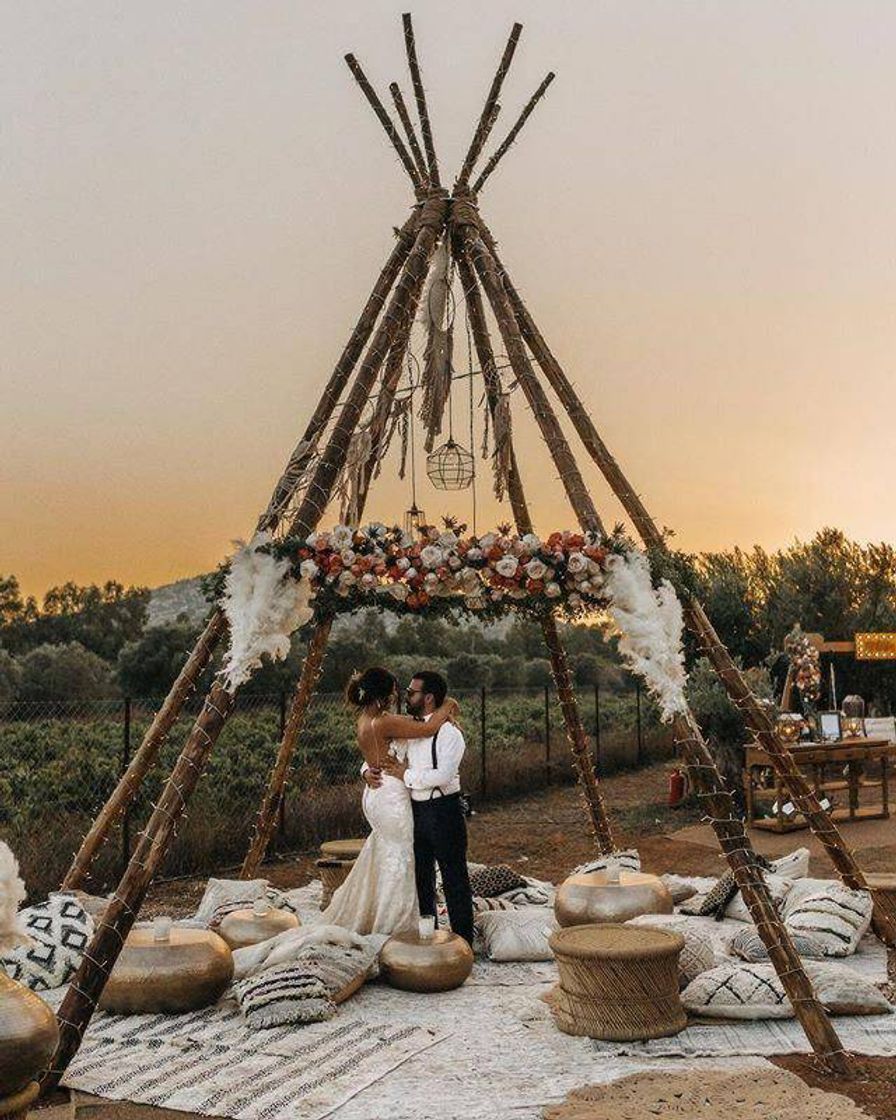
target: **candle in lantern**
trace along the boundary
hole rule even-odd
[[[418,928],[418,933],[421,941],[427,941],[432,940],[435,930],[435,916],[427,915],[419,917]]]

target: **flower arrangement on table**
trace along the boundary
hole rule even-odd
[[[608,598],[604,589],[608,557],[623,554],[632,547],[619,529],[607,538],[594,533],[555,532],[543,540],[534,534],[516,535],[506,525],[481,536],[463,536],[466,527],[449,521],[443,529],[428,526],[416,539],[401,529],[376,523],[359,528],[337,525],[333,530],[314,533],[305,540],[287,539],[270,546],[275,555],[290,562],[292,577],[307,581],[316,615],[329,615],[372,605],[402,612],[467,611],[481,617],[497,617],[512,609],[535,617],[554,611],[573,618],[605,607]]]
[[[784,640],[784,651],[790,659],[793,669],[793,678],[803,700],[807,703],[813,705],[818,702],[821,692],[821,680],[820,657],[818,649],[797,623]]]

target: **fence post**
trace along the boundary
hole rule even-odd
[[[285,691],[279,692],[279,724],[278,743],[282,741],[285,733],[287,713],[287,699]],[[285,786],[278,807],[278,831],[281,842],[285,841],[285,830],[286,826],[285,811],[286,791]]]
[[[639,767],[643,764],[642,722],[641,713],[641,690],[640,681],[636,680],[636,688],[635,692],[636,706],[636,722],[637,744],[637,751],[636,760]]]
[[[547,786],[551,784],[551,748],[550,703],[549,686],[545,683],[544,690],[544,731],[545,753],[545,781]]]
[[[122,777],[129,767],[131,756],[131,736],[132,702],[130,697],[125,697],[123,711],[123,730],[121,768]],[[121,841],[121,866],[120,875],[124,874],[130,860],[130,837],[131,813],[133,802],[132,798],[127,804],[122,818]]]
[[[487,724],[486,719],[486,687],[483,685],[480,690],[480,796],[484,798],[486,794],[487,786],[486,741]]]
[[[600,711],[599,682],[595,678],[594,687],[594,738],[595,742],[594,763],[594,769],[595,775],[599,776],[600,772]]]

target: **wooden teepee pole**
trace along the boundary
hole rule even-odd
[[[210,752],[233,709],[234,698],[218,680],[211,689],[121,881],[59,1009],[60,1041],[50,1069],[43,1080],[45,1089],[56,1085],[73,1057],[150,884],[169,847],[176,826],[202,772]],[[355,384],[336,422],[290,531],[305,537],[319,521],[347,454],[348,444],[380,368],[406,312],[408,300],[421,273],[425,271],[446,217],[447,203],[444,197],[433,197],[423,206],[415,239],[388,306],[356,376]]]
[[[295,750],[320,674],[333,619],[328,618],[320,621],[314,631],[291,702],[277,754],[259,810],[256,825],[240,871],[240,879],[252,878],[264,859],[276,826],[278,811],[284,796]],[[426,274],[421,273],[412,292],[405,319],[394,340],[386,360],[378,399],[371,427],[371,451],[363,472],[358,500],[359,518],[366,504],[370,483],[378,460],[392,402],[401,377],[402,365]]]
[[[423,143],[429,171],[429,181],[432,188],[439,188],[441,183],[428,110],[416,48],[411,13],[404,13],[402,17],[406,54],[414,92]]]
[[[404,130],[420,181],[425,187],[429,186],[429,172],[409,113],[400,88],[397,82],[392,82],[389,87],[392,98],[400,121]]]
[[[376,115],[407,173],[416,191],[422,191],[424,183],[423,179],[418,173],[416,166],[386,110],[354,55],[350,53],[345,55],[345,60],[357,82]]]
[[[522,24],[514,23],[491,85],[472,139],[457,180],[458,186],[465,187],[468,183],[471,172],[482,151],[495,120],[498,101],[503,83],[511,64],[522,29]]]
[[[845,1072],[848,1068],[840,1042],[823,1008],[817,1000],[799,958],[774,906],[732,802],[706,744],[694,722],[686,717],[678,717],[673,725],[676,738],[702,802],[707,808],[721,846],[725,852],[755,923],[814,1050],[834,1069]],[[481,368],[491,368],[493,360],[479,294],[465,261],[459,257],[458,269],[468,302],[471,325]],[[565,656],[552,618],[553,642],[546,636],[552,659]],[[593,774],[586,750],[586,768]]]
[[[467,301],[471,327],[481,368],[494,371],[495,365],[480,293],[471,266],[475,267],[492,306],[510,361],[561,472],[571,503],[584,527],[600,529],[600,521],[554,414],[531,370],[506,299],[499,290],[497,274],[484,246],[455,200],[452,204],[452,222],[456,237],[458,271]],[[553,615],[540,620],[549,654],[573,761],[599,851],[608,853],[614,850],[612,831],[592,762],[590,749],[578,709],[568,664]],[[517,525],[527,531],[531,526],[514,457],[514,467],[508,487]],[[486,378],[486,389],[490,406],[494,412],[497,403],[496,379]]]
[[[472,189],[474,194],[478,194],[483,186],[514,142],[535,107],[544,95],[555,76],[554,72],[549,72],[525,106],[514,124],[498,148],[489,159],[473,185]]]
[[[748,726],[758,738],[798,810],[804,814],[814,835],[818,837],[844,884],[852,889],[869,890],[867,882],[856,859],[830,815],[823,810],[814,791],[796,765],[791,754],[778,737],[769,717],[716,633],[699,601],[685,592],[682,597],[686,622],[716,670],[733,703],[739,708]],[[604,475],[647,547],[663,551],[667,548],[664,537],[600,436],[588,413],[543,337],[505,270],[499,261],[506,293],[512,304],[526,342],[571,419],[584,446]],[[891,945],[896,943],[896,905],[882,892],[873,892],[876,933]],[[495,252],[494,240],[483,224],[480,228],[486,244]]]
[[[222,612],[216,609],[198,640],[161,708],[156,714],[129,766],[88,831],[63,881],[62,890],[73,890],[83,886],[92,863],[112,828],[132,802],[170,732],[226,630],[226,621]],[[316,446],[331,417],[350,376],[376,324],[377,319],[413,244],[420,210],[416,208],[398,233],[397,239],[298,444],[274,490],[268,506],[258,519],[257,530],[274,529],[291,498],[298,480],[316,452]]]

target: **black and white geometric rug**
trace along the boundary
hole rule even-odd
[[[378,1022],[345,1015],[317,1024],[250,1031],[234,1005],[224,1004],[187,1015],[123,1016],[96,1015],[84,1043],[66,1074],[63,1085],[102,1097],[242,1120],[322,1120],[351,1098],[408,1060],[446,1036],[426,1027],[394,1021]]]

